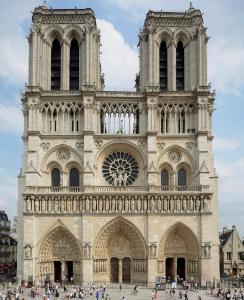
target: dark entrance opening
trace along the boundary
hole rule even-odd
[[[174,279],[174,259],[172,258],[167,258],[166,261],[166,279],[171,281],[172,280]]]
[[[71,276],[73,279],[73,262],[71,261],[66,261],[67,278],[70,282]]]
[[[126,283],[130,283],[131,279],[131,259],[129,257],[125,257],[124,259],[123,257],[122,264],[122,282]]]
[[[177,258],[177,274],[180,280],[181,279],[185,280],[185,258]]]
[[[55,282],[61,282],[61,262],[59,261],[54,261],[54,278]]]
[[[110,261],[111,278],[111,282],[118,283],[119,281],[119,259],[115,257],[112,257]]]

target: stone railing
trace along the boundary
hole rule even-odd
[[[87,193],[122,193],[139,192],[139,193],[143,192],[148,193],[146,192],[155,193],[166,193],[199,192],[209,192],[209,185],[191,185],[187,186],[125,186],[127,187],[121,186],[60,186],[56,187],[50,186],[26,186],[24,194],[66,194]]]
[[[133,193],[123,193],[117,192],[112,194],[99,195],[98,193],[90,194],[92,193],[79,195],[78,194],[68,195],[60,195],[56,194],[48,195],[27,195],[23,198],[25,205],[25,212],[33,214],[43,213],[48,214],[64,214],[68,213],[79,214],[106,214],[110,213],[127,214],[181,214],[204,213],[209,213],[211,210],[211,194],[207,193],[177,194],[162,194],[164,193],[154,194],[144,193],[140,192],[138,196]]]

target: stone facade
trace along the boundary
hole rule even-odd
[[[221,276],[241,277],[244,276],[244,242],[239,235],[236,229],[236,225],[232,225],[232,229],[223,228],[223,232],[220,233],[220,268]]]
[[[57,280],[73,276],[76,282],[132,282],[154,284],[156,276],[191,279],[202,282],[219,278],[218,200],[217,191],[217,178],[213,164],[211,119],[213,110],[214,96],[207,85],[206,46],[208,40],[200,11],[192,7],[185,13],[148,12],[144,26],[140,34],[140,71],[136,78],[137,92],[104,91],[99,59],[100,36],[93,11],[89,9],[50,9],[42,5],[34,10],[33,23],[29,39],[30,49],[29,82],[22,97],[23,112],[25,121],[23,138],[24,146],[23,162],[19,178],[18,224],[19,228],[18,279],[26,279],[30,276],[37,280]],[[159,65],[167,57],[167,72],[159,73]],[[164,56],[158,53],[163,41],[167,46],[168,55]],[[166,90],[160,84],[159,75],[167,83]],[[75,79],[79,78],[78,86],[73,90]]]

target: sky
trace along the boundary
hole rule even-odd
[[[240,234],[244,237],[244,98],[244,0],[194,0],[193,7],[201,9],[210,39],[208,45],[208,62],[209,80],[212,84],[212,89],[216,91],[215,110],[213,116],[214,150],[216,171],[219,177],[220,230],[223,226],[231,227],[235,223]],[[31,24],[31,11],[44,2],[37,0],[0,0],[0,153],[0,209],[5,209],[10,218],[16,215],[17,199],[17,176],[21,167],[23,122],[20,101],[20,94],[27,80],[28,64],[28,42],[26,38]],[[54,8],[93,8],[97,19],[97,24],[101,32],[101,60],[107,90],[134,90],[135,75],[138,71],[138,33],[143,24],[148,9],[168,11],[186,11],[189,7],[189,0],[47,0],[47,6]]]

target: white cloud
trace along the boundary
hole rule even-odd
[[[137,50],[129,46],[125,41],[122,35],[115,28],[112,23],[104,20],[97,20],[98,26],[101,31],[101,41],[102,45],[101,50],[102,54],[101,55],[102,70],[105,74],[105,86],[106,90],[119,90],[117,89],[124,90],[133,89],[134,87],[136,73],[140,70],[138,68],[139,60]]]
[[[12,0],[11,3],[8,1],[1,1],[0,8],[0,18],[1,22],[0,31],[1,40],[0,47],[0,77],[5,79],[12,83],[24,83],[27,79],[28,57],[28,44],[21,26],[28,17],[30,22],[30,12],[37,4],[41,2],[40,0],[28,0],[22,1],[16,0]]]
[[[240,142],[237,140],[232,140],[224,138],[216,138],[213,140],[213,144],[214,150],[233,150],[237,149],[240,145]]]
[[[234,94],[238,94],[241,88],[244,84],[244,46],[238,44],[227,38],[223,39],[217,39],[210,43],[209,52],[209,77],[213,83],[214,87],[221,93]]]
[[[22,134],[23,130],[23,121],[22,114],[19,107],[18,107],[11,105],[6,105],[0,104],[0,132],[8,132],[16,134]]]

